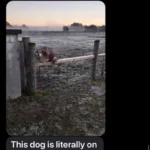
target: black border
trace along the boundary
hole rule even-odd
[[[139,113],[135,113],[137,104],[137,100],[135,95],[130,97],[129,94],[132,94],[130,84],[133,82],[134,76],[129,77],[128,73],[132,74],[133,72],[134,65],[132,65],[135,57],[131,56],[127,57],[125,52],[130,53],[135,50],[130,48],[130,44],[133,42],[128,42],[130,38],[129,36],[129,32],[133,32],[128,28],[134,28],[134,26],[126,26],[130,24],[128,17],[130,16],[126,16],[129,10],[126,6],[131,4],[129,2],[117,3],[113,1],[105,1],[106,13],[106,129],[105,133],[102,137],[104,140],[104,149],[118,149],[120,150],[126,148],[126,150],[130,149],[134,149],[134,150],[138,149],[142,150],[147,149],[148,141],[150,145],[150,141],[144,136],[144,132],[150,136],[148,128],[150,128],[149,124],[143,121],[140,125],[138,120],[141,119],[141,116],[144,118],[142,112],[142,108],[140,108],[141,115],[139,117]],[[1,113],[3,120],[1,120],[2,124],[1,131],[1,138],[2,136],[1,142],[5,148],[6,141],[9,136],[6,131],[6,106],[5,102],[6,96],[6,66],[5,61],[6,56],[5,52],[6,46],[5,44],[6,40],[4,37],[6,37],[6,19],[5,21],[6,15],[5,10],[7,2],[2,1],[0,10],[5,14],[1,16],[1,34],[2,38],[0,43],[4,45],[3,49],[1,46],[1,55],[5,55],[0,60],[5,63],[1,67],[1,71],[0,76],[2,89],[1,94]],[[128,34],[127,39],[124,35]],[[123,9],[123,5],[127,8]],[[125,15],[120,11],[125,12]],[[134,111],[134,117],[132,114]],[[129,23],[124,23],[128,21]],[[137,112],[140,110],[138,108]],[[128,71],[125,70],[128,68]],[[135,124],[132,122],[135,121]],[[123,110],[125,113],[124,115]],[[125,90],[125,92],[122,91]],[[146,118],[149,119],[149,117]],[[135,128],[138,127],[138,129]]]
[[[104,141],[104,149],[107,149],[109,146],[111,142],[112,141],[107,139],[109,139],[108,136],[109,135],[112,140],[114,138],[110,136],[110,135],[112,127],[112,115],[111,111],[112,107],[111,102],[112,104],[112,99],[111,94],[112,96],[111,87],[109,90],[108,85],[108,84],[111,85],[112,78],[111,73],[111,69],[109,71],[108,66],[112,69],[112,63],[108,63],[108,60],[111,60],[111,58],[114,54],[113,55],[113,51],[111,51],[111,41],[113,44],[113,41],[109,39],[114,39],[114,37],[112,38],[110,38],[111,34],[112,30],[111,32],[112,19],[109,20],[108,18],[113,18],[111,17],[112,11],[110,14],[109,7],[109,3],[107,2],[105,3],[106,19],[105,17],[106,21],[106,56],[106,87],[107,85],[106,94],[106,127],[105,133],[102,137],[102,138]],[[6,123],[5,123],[3,127],[3,135],[6,137],[3,139],[3,143],[6,143],[7,138],[10,137],[7,133],[6,130],[5,125],[6,127]],[[6,110],[5,105],[6,107],[5,100],[5,89],[4,91],[4,95],[3,102],[4,106],[2,105],[1,104],[4,113],[3,116],[3,117],[5,121],[6,122],[5,114]],[[5,21],[6,13],[3,17],[3,25],[4,33],[3,37],[7,36],[6,35],[5,33],[6,27],[6,19]],[[6,54],[4,53],[3,61],[6,62],[5,57],[6,59]],[[5,12],[6,3],[4,3],[3,11]],[[5,38],[2,39],[4,39],[3,43],[5,43]],[[4,68],[4,72],[6,72],[5,67]],[[4,73],[4,78],[6,81],[5,75]],[[5,87],[6,87],[5,82],[4,83]],[[5,47],[4,47],[5,49],[7,48]],[[4,67],[6,65],[5,63]],[[109,45],[110,43],[110,47]],[[110,52],[109,50],[110,48]],[[2,77],[1,79],[3,79]],[[111,7],[111,4],[110,5]]]
[[[1,130],[1,134],[3,138],[1,138],[1,146],[3,150],[3,148],[7,149],[6,148],[5,144],[7,139],[9,136],[6,131],[6,13],[5,8],[7,7],[5,7],[7,2],[3,1],[0,6],[1,7],[0,9],[3,15],[1,15],[1,24],[0,22],[1,28],[1,32],[0,36],[2,36],[1,39],[2,40],[1,43],[1,47],[2,51],[1,52],[3,56],[1,60],[2,64],[0,76],[1,81],[0,82],[3,90],[1,90],[1,105],[0,103],[1,111],[1,118],[4,118],[1,121],[1,126],[2,124]]]

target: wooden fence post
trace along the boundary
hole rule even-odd
[[[104,71],[105,65],[104,61],[103,60],[101,71],[101,77],[104,77],[104,73],[105,69]],[[102,58],[105,59],[105,58],[106,57]]]
[[[24,37],[22,38],[24,49],[24,60],[25,74],[25,88],[26,86],[26,79],[27,81],[26,76],[26,74],[27,70],[26,72],[27,64],[27,57],[28,45],[30,41],[30,37]]]
[[[100,40],[95,40],[94,42],[94,46],[93,55],[94,55],[92,69],[92,80],[95,80],[96,69],[96,65],[98,53],[99,46]]]
[[[36,59],[34,54],[35,52],[35,43],[29,43],[28,45],[28,49],[26,54],[27,58],[26,69],[27,73],[26,71],[26,80],[27,78],[26,82],[27,80],[26,85],[26,89],[27,93],[31,94],[35,92],[36,86]]]
[[[19,43],[19,47],[20,57],[20,67],[21,81],[21,91],[23,92],[25,89],[26,82],[25,84],[26,81],[25,78],[26,80],[25,70],[24,57],[24,51],[22,41],[17,42]]]

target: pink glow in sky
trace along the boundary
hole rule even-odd
[[[69,25],[74,22],[78,22],[83,24],[84,25],[89,25],[94,24],[98,26],[103,25],[105,25],[105,6],[103,2],[99,1],[12,1],[7,4],[6,11],[6,19],[10,24],[15,25],[20,25],[25,24],[28,26],[58,26]]]

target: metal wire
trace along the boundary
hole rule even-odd
[[[41,89],[52,88],[62,86],[71,86],[85,79],[90,79],[91,77],[92,65],[92,61],[90,60],[85,60],[87,61],[82,61],[70,63],[66,63],[58,65],[55,65],[51,67],[46,66],[44,67],[38,67],[37,70],[36,80],[37,82],[37,89]],[[101,78],[104,77],[105,65],[105,61],[104,57],[98,57],[96,70],[96,74],[97,78]]]

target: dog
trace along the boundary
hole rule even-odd
[[[41,62],[49,62],[53,64],[57,61],[56,53],[54,52],[52,48],[44,47],[42,48],[38,51],[39,55],[39,58]]]

